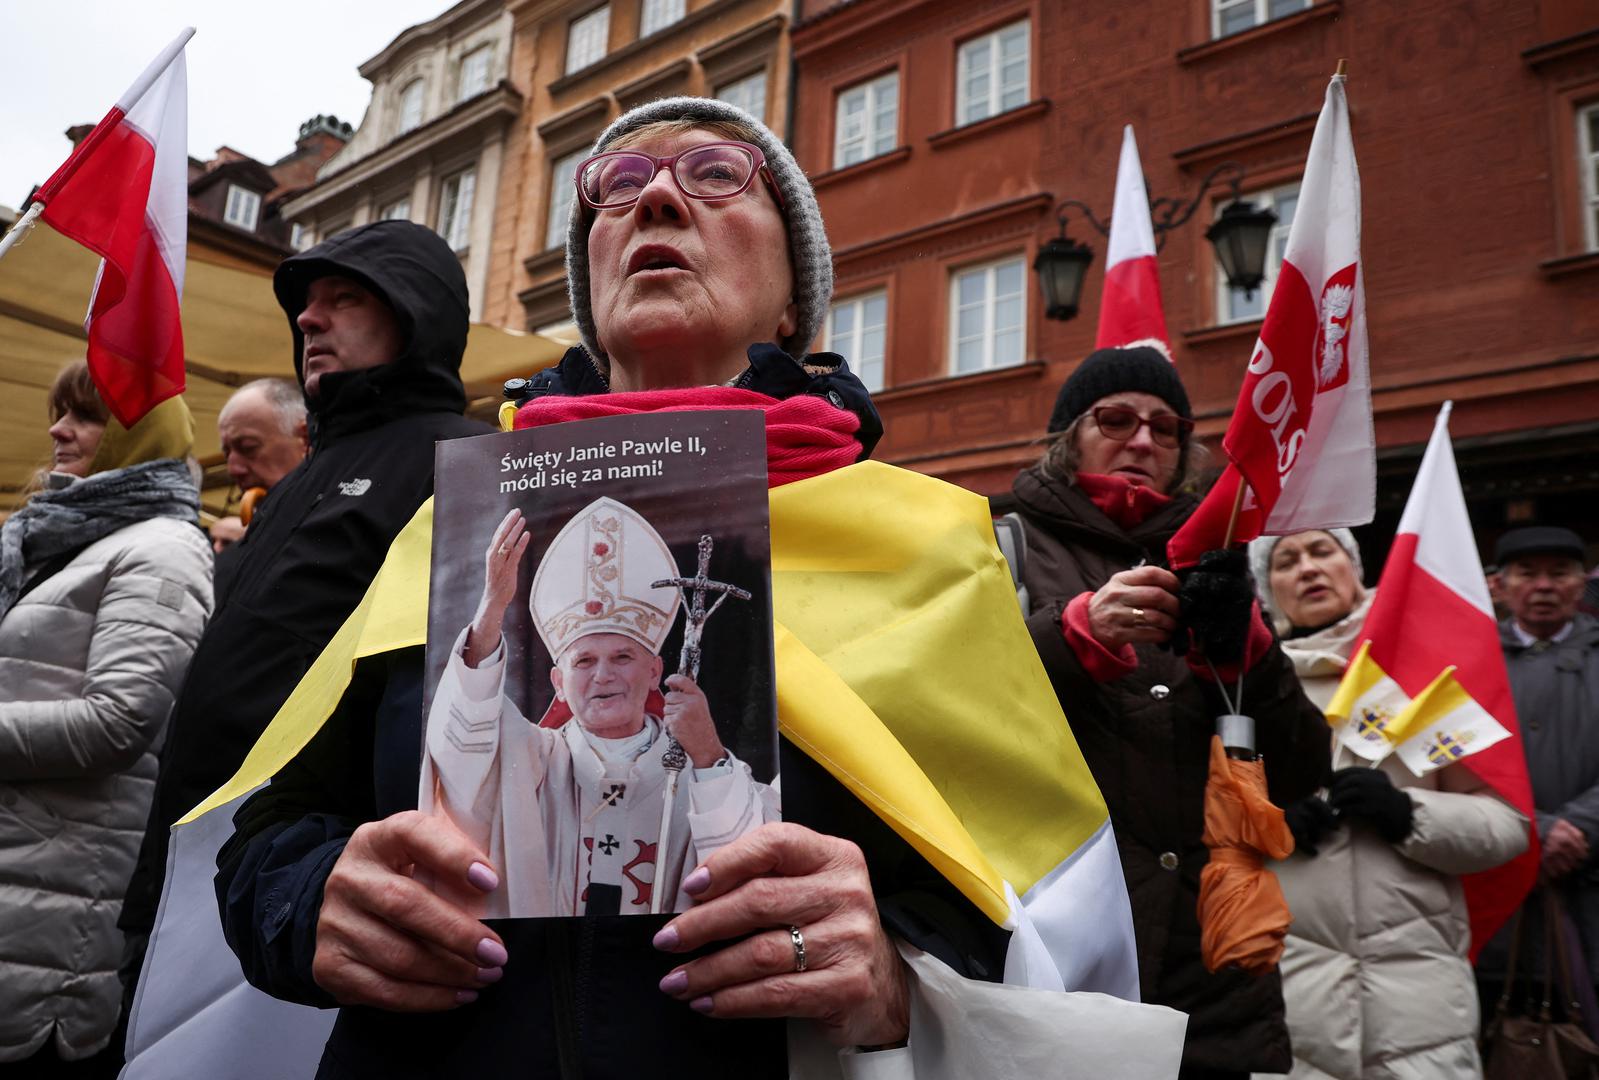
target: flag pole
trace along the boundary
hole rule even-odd
[[[1244,496],[1247,481],[1240,470],[1238,477],[1238,483],[1231,507],[1222,547],[1230,548],[1233,542]]]
[[[33,202],[22,217],[0,239],[0,257],[2,257],[26,235],[33,227],[44,208],[44,204],[37,202]]]

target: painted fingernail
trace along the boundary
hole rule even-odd
[[[477,957],[482,964],[491,967],[502,967],[508,960],[508,953],[504,946],[490,938],[483,938],[478,944],[476,950]]]
[[[499,878],[492,868],[481,862],[473,862],[467,872],[467,879],[475,887],[484,892],[491,892],[499,887]]]
[[[688,982],[686,971],[680,969],[670,973],[659,982],[659,989],[665,994],[672,996],[677,996],[686,990]]]
[[[503,976],[503,968],[498,966],[492,967],[481,967],[476,970],[476,978],[479,983],[486,984],[490,984],[498,982]]]
[[[478,998],[478,992],[470,990],[459,990],[455,995],[457,1004],[464,1005],[475,1002]]]
[[[702,866],[694,870],[682,883],[682,890],[695,897],[707,889],[710,883],[710,873],[706,867]]]
[[[712,1011],[713,1005],[711,996],[702,996],[690,1002],[690,1008],[697,1012],[704,1014],[708,1014]]]
[[[653,939],[654,948],[664,951],[672,951],[678,948],[680,941],[675,925],[669,924],[658,932]]]

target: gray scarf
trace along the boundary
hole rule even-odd
[[[157,516],[196,522],[199,505],[198,492],[186,463],[177,459],[162,459],[104,472],[36,493],[0,527],[0,618],[9,612],[31,573],[42,564],[65,553],[75,551],[132,524]]]

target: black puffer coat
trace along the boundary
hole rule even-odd
[[[295,371],[303,383],[303,337],[295,323],[312,279],[334,274],[357,280],[386,301],[398,319],[404,345],[396,360],[378,368],[325,374],[316,399],[308,398],[312,447],[308,458],[271,490],[245,535],[228,592],[206,628],[174,708],[152,813],[120,922],[136,949],[153,924],[164,876],[169,826],[231,776],[273,715],[365,592],[395,537],[432,492],[435,441],[488,432],[488,426],[463,418],[467,398],[459,373],[468,333],[468,293],[458,258],[433,231],[407,222],[387,221],[352,229],[281,263],[273,285],[293,330]],[[136,977],[139,957],[131,957],[123,977]]]
[[[1068,601],[1142,561],[1163,562],[1166,542],[1192,511],[1196,501],[1180,496],[1128,532],[1116,525],[1081,492],[1036,468],[1022,472],[1013,487],[1026,528],[1027,550],[1024,574],[1032,611],[1027,623],[1075,737],[1109,807],[1132,906],[1143,999],[1189,1013],[1183,1065],[1218,1070],[1285,1072],[1292,1066],[1279,975],[1256,978],[1233,971],[1210,975],[1201,963],[1197,903],[1199,875],[1209,856],[1201,838],[1210,740],[1224,705],[1215,687],[1191,674],[1187,662],[1158,647],[1136,646],[1139,668],[1119,679],[1100,684],[1085,671],[1061,632],[1061,616]],[[1290,664],[1276,645],[1244,678],[1244,710],[1255,718],[1271,796],[1279,807],[1315,791],[1330,763],[1326,719],[1304,696]]]

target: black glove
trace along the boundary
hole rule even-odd
[[[1187,629],[1192,630],[1195,644],[1211,662],[1219,666],[1235,665],[1242,660],[1251,625],[1251,610],[1255,595],[1248,569],[1248,557],[1243,549],[1214,549],[1204,553],[1196,565],[1178,572],[1180,584],[1178,625],[1172,636],[1174,651],[1180,656],[1186,651]]]
[[[1284,811],[1285,820],[1293,835],[1297,852],[1313,857],[1319,854],[1317,845],[1321,838],[1340,826],[1336,815],[1327,802],[1317,795],[1311,795],[1290,804]]]
[[[1408,795],[1394,787],[1388,776],[1381,769],[1356,766],[1337,770],[1333,773],[1329,787],[1328,801],[1341,820],[1354,819],[1367,821],[1388,842],[1398,844],[1410,834],[1413,823],[1413,805]]]

